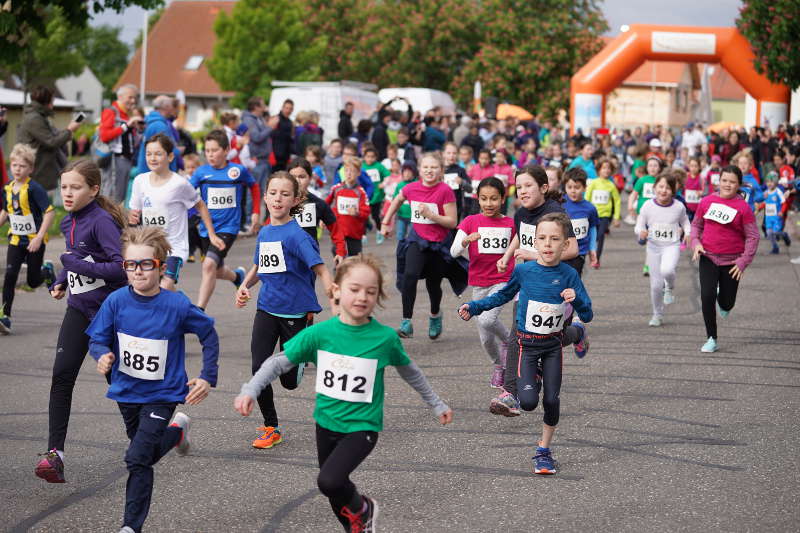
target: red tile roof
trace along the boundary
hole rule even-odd
[[[710,82],[711,86],[711,95],[714,100],[744,100],[746,95],[744,88],[720,65],[714,65],[714,72],[711,76]]]
[[[181,88],[188,96],[218,96],[231,97],[234,93],[221,90],[216,82],[209,74],[204,60],[199,69],[192,71],[183,69],[190,56],[200,55],[207,59],[211,56],[216,38],[212,25],[220,11],[231,12],[234,1],[215,1],[174,1],[170,3],[155,25],[151,27],[148,36],[146,85],[145,89],[148,94],[173,94]],[[140,85],[141,48],[139,47],[115,87],[128,83]]]

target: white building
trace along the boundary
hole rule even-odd
[[[65,99],[77,102],[80,104],[79,108],[86,113],[89,121],[95,122],[99,120],[102,111],[103,99],[103,88],[100,82],[89,68],[85,67],[82,73],[77,76],[71,76],[59,79],[55,83],[58,90]]]

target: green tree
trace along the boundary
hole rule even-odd
[[[599,37],[608,27],[596,0],[486,0],[483,5],[484,36],[479,51],[466,64],[458,75],[453,78],[450,86],[452,95],[465,107],[470,103],[474,81],[481,80],[484,95],[493,95],[549,117],[554,116],[559,108],[568,108],[570,77],[603,47]]]
[[[129,6],[140,6],[148,10],[163,5],[163,0],[90,0],[86,1],[66,0],[7,0],[0,5],[0,63],[5,64],[13,63],[35,37],[43,37],[47,35],[47,26],[48,14],[52,8],[60,8],[66,24],[74,30],[79,30],[87,27],[91,14],[110,9],[119,13]]]
[[[800,31],[800,0],[745,0],[736,23],[737,27],[750,43],[755,55],[754,65],[757,72],[765,75],[772,82],[785,84],[793,90],[800,87]]]
[[[85,59],[88,65],[101,83],[104,90],[104,97],[114,100],[113,86],[127,65],[130,47],[119,39],[121,28],[104,25],[97,27],[90,27],[86,29],[85,36],[78,44],[78,49]]]
[[[323,37],[317,37],[306,24],[303,8],[292,0],[271,0],[268,4],[263,0],[238,0],[229,16],[222,10],[213,26],[217,37],[212,57],[208,61],[208,71],[223,90],[237,92],[231,104],[242,107],[250,96],[257,95],[268,99],[272,80],[306,81],[316,79],[319,74],[319,67],[326,41]]]

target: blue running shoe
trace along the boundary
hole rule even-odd
[[[584,358],[588,352],[589,347],[588,332],[585,325],[580,322],[576,321],[572,324],[583,332],[582,333],[581,340],[574,344],[575,355],[580,359]]]
[[[45,260],[43,263],[42,270],[44,277],[45,283],[48,288],[55,282],[56,278],[56,273],[54,263],[50,260]]]
[[[549,448],[545,448],[537,447],[536,453],[533,459],[533,473],[541,475],[552,475],[557,473],[557,461],[552,456]]]
[[[246,270],[242,266],[235,268],[234,272],[236,276],[235,281],[234,279],[233,283],[237,289],[237,291],[243,282],[246,275]]]
[[[404,338],[413,338],[413,328],[412,319],[401,319],[401,324],[397,331],[399,337]]]
[[[5,315],[1,308],[0,310],[0,335],[9,335],[11,332],[11,322],[10,318]]]
[[[717,351],[718,347],[716,341],[713,337],[709,337],[705,344],[701,347],[700,351],[704,353],[712,353]]]
[[[730,313],[730,311],[723,310],[719,305],[718,301],[716,304],[717,311],[722,318],[727,318]]]
[[[492,414],[510,417],[520,416],[520,405],[518,400],[511,394],[505,391],[504,391],[497,397],[492,399],[490,403],[490,411]]]
[[[429,318],[429,337],[432,341],[436,339],[441,335],[442,331],[442,324],[443,318],[440,312],[439,316]]]

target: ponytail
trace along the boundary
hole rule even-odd
[[[95,198],[95,200],[100,207],[109,213],[120,228],[124,230],[127,226],[127,221],[122,207],[99,193]]]

